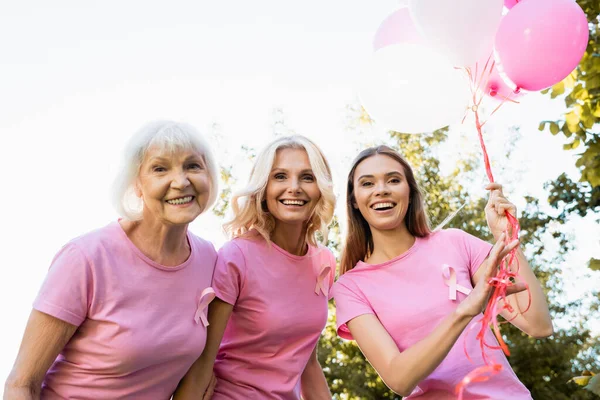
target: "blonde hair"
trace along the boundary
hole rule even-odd
[[[347,222],[347,233],[342,250],[340,268],[340,276],[355,267],[358,261],[362,261],[372,253],[374,249],[373,237],[369,224],[358,209],[353,206],[355,201],[354,194],[354,177],[357,166],[366,159],[378,155],[384,155],[393,159],[401,164],[404,169],[406,179],[410,189],[410,199],[405,219],[407,229],[411,235],[418,237],[426,237],[432,232],[430,227],[423,196],[417,183],[410,165],[396,150],[384,145],[371,147],[360,152],[353,162],[347,181],[347,196],[346,200]]]
[[[307,224],[305,241],[314,246],[319,242],[326,244],[328,233],[328,226],[332,220],[335,206],[335,196],[333,190],[331,170],[321,150],[309,139],[300,135],[294,135],[276,139],[264,148],[257,156],[247,186],[233,195],[231,202],[234,218],[223,226],[231,238],[251,236],[251,230],[255,230],[269,243],[271,234],[275,226],[275,218],[265,210],[263,203],[265,199],[266,188],[273,166],[277,151],[284,149],[300,149],[306,152],[321,195]],[[316,237],[320,235],[320,240]]]
[[[210,185],[210,193],[205,212],[213,205],[217,197],[218,191],[218,167],[210,147],[202,135],[192,126],[188,124],[170,121],[154,121],[145,125],[131,137],[124,150],[122,165],[113,185],[113,202],[117,211],[121,216],[133,221],[142,219],[143,201],[135,195],[134,186],[142,164],[149,148],[156,147],[171,153],[185,149],[192,149],[202,155],[209,175]]]

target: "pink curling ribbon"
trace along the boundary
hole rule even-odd
[[[472,291],[470,289],[459,284],[457,282],[456,272],[454,268],[444,263],[443,268],[444,281],[449,287],[449,300],[457,300],[457,294],[456,296],[457,291],[467,295]]]
[[[210,287],[208,287],[203,290],[201,295],[198,299],[198,304],[196,312],[194,316],[194,320],[197,325],[201,319],[203,327],[207,327],[209,324],[207,317],[206,310],[208,306],[216,296],[214,290]]]
[[[319,292],[323,293],[327,298],[329,289],[328,277],[331,271],[331,267],[327,264],[322,264],[320,272],[317,277],[317,281],[315,289],[315,294],[319,295]]]
[[[514,309],[507,300],[507,288],[513,284],[511,280],[516,279],[522,280],[519,275],[519,264],[516,254],[516,247],[502,260],[496,276],[490,279],[489,283],[493,288],[482,317],[468,330],[478,329],[476,339],[479,343],[484,365],[477,368],[463,378],[456,388],[458,400],[462,400],[465,387],[470,383],[487,380],[493,375],[501,371],[502,366],[496,362],[487,354],[486,349],[496,350],[500,349],[508,356],[510,352],[508,346],[504,341],[501,334],[497,317],[503,309],[513,313]],[[486,147],[483,138],[482,129],[486,122],[480,120],[479,107],[484,97],[481,92],[481,88],[486,86],[495,63],[491,55],[480,74],[477,67],[474,72],[469,68],[465,68],[470,82],[473,99],[473,104],[465,114],[465,119],[469,111],[473,112],[475,119],[475,125],[482,150],[486,173],[491,184],[495,181],[492,172]],[[520,226],[515,216],[505,211],[508,223],[505,233],[505,243],[507,244],[519,237]],[[487,343],[484,334],[489,330],[491,325],[499,345]],[[510,94],[489,115],[493,115],[505,102],[511,101]],[[520,310],[521,314],[526,312],[531,304],[531,294],[528,287],[529,303],[524,310]],[[465,334],[465,353],[468,359],[471,360],[467,351]],[[509,321],[516,317],[515,315]]]

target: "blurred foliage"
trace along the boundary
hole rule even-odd
[[[554,121],[542,121],[539,126],[540,130],[548,129],[553,136],[560,133],[570,140],[564,146],[564,150],[577,152],[575,164],[581,172],[580,182],[575,182],[562,173],[555,181],[547,184],[547,188],[550,192],[549,202],[553,206],[561,210],[561,217],[574,213],[584,216],[591,211],[597,211],[600,204],[600,131],[599,127],[600,115],[600,1],[596,0],[576,0],[588,17],[589,25],[589,42],[585,53],[578,67],[565,79],[544,92],[548,93],[552,98],[563,97],[566,109],[561,119]]]

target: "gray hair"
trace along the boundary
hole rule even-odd
[[[149,148],[157,147],[171,153],[182,150],[194,150],[202,155],[209,175],[210,183],[210,193],[206,209],[210,208],[216,200],[218,192],[218,167],[209,145],[199,131],[189,124],[170,121],[154,121],[145,125],[131,137],[124,150],[122,165],[114,182],[113,193],[113,202],[117,211],[121,216],[130,220],[140,220],[142,217],[143,201],[135,194],[134,187],[142,163]]]

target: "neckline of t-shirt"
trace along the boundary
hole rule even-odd
[[[123,228],[119,223],[120,219],[112,223],[116,225],[116,228],[120,233],[126,242],[129,248],[141,259],[147,264],[151,266],[160,270],[167,271],[178,271],[184,268],[190,264],[193,256],[195,254],[194,247],[191,240],[189,230],[186,234],[186,238],[190,247],[190,254],[188,258],[182,263],[178,265],[174,266],[165,266],[154,261],[145,255],[130,239],[127,235]]]
[[[401,260],[407,257],[411,254],[420,246],[423,239],[419,237],[415,237],[415,241],[411,247],[403,253],[385,262],[377,264],[370,264],[363,262],[365,261],[360,261],[356,264],[355,268],[366,269],[372,269],[384,267],[388,266]]]
[[[277,245],[272,241],[271,240],[270,245],[282,254],[287,257],[294,260],[304,260],[310,258],[312,255],[314,247],[309,244],[308,245],[308,249],[305,255],[295,255],[291,253],[290,253]]]

